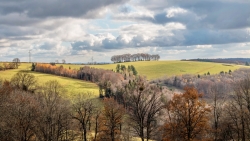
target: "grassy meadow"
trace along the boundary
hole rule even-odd
[[[32,74],[35,75],[38,80],[38,84],[42,84],[50,80],[56,80],[64,87],[66,91],[67,97],[71,97],[76,95],[80,93],[85,93],[89,92],[94,94],[91,95],[91,98],[94,98],[99,97],[99,90],[97,85],[96,84],[80,80],[74,79],[69,78],[65,77],[58,76],[47,74],[36,72],[29,71],[31,66],[31,63],[21,63],[21,64],[18,69],[8,70],[4,71],[0,71],[0,78],[8,80],[10,80],[13,75],[20,71],[27,70]]]
[[[210,74],[217,74],[222,71],[227,72],[230,70],[234,71],[235,70],[245,66],[240,65],[228,64],[215,63],[205,62],[183,61],[141,61],[139,62],[131,62],[119,63],[127,66],[130,65],[134,65],[139,74],[142,75],[147,76],[148,81],[149,80],[165,76],[169,76],[187,74],[201,74],[201,75],[205,73],[210,72]],[[23,70],[27,70],[36,76],[40,84],[44,83],[50,80],[56,80],[60,82],[64,87],[67,91],[67,96],[73,96],[79,93],[89,92],[93,92],[93,97],[98,97],[98,87],[96,84],[80,80],[63,77],[47,74],[37,72],[33,72],[29,71],[32,63],[22,63],[20,67],[17,69],[4,71],[0,71],[0,78],[10,80],[13,75],[18,72]],[[89,65],[92,67],[112,70],[115,70],[117,64],[107,64],[103,65]],[[79,69],[83,65],[64,64],[64,68]]]
[[[210,74],[217,74],[221,72],[222,71],[227,72],[230,70],[234,71],[235,70],[246,66],[230,64],[215,63],[205,62],[185,61],[141,61],[139,62],[131,62],[119,63],[127,66],[130,65],[134,65],[139,74],[142,75],[147,76],[148,81],[149,80],[165,76],[169,76],[187,74],[194,74],[198,75],[199,74],[201,75],[205,73],[210,72]],[[115,70],[117,64],[107,64],[105,65],[90,65],[91,67]],[[83,65],[73,65],[67,64],[63,66],[69,68],[70,67],[73,69],[78,69]]]

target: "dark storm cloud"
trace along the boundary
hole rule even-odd
[[[155,0],[154,3],[146,0],[143,0],[140,4],[144,5],[150,10],[154,11],[153,17],[143,15],[135,17],[114,17],[117,19],[125,19],[129,20],[129,19],[137,21],[138,20],[142,20],[147,21],[158,24],[164,24],[172,22],[177,22],[185,24],[189,29],[209,28],[212,29],[232,29],[250,27],[250,1],[233,1],[227,0],[229,1],[209,0],[187,0],[189,1],[171,0],[165,1],[165,3],[161,0]],[[168,17],[168,9],[180,8],[186,11],[182,13],[173,13],[175,15]]]
[[[48,50],[50,50],[56,47],[56,43],[52,43],[46,42],[38,47],[41,49]]]
[[[181,7],[188,10],[193,12],[194,13],[198,16],[203,16],[205,17],[198,21],[205,27],[217,28],[222,29],[244,28],[250,26],[250,20],[249,22],[250,14],[250,1],[243,3],[235,1],[236,2],[228,2],[212,1],[208,1],[204,2],[200,1],[196,3],[180,3],[180,7]]]
[[[250,37],[246,31],[242,29],[243,30],[224,30],[220,31],[208,30],[193,30],[189,31],[185,30],[171,31],[173,32],[173,36],[169,36],[164,34],[160,34],[156,36],[154,36],[149,39],[144,39],[143,34],[142,32],[142,35],[136,35],[125,42],[126,38],[122,35],[119,35],[118,37],[114,39],[106,38],[100,39],[95,41],[87,39],[83,41],[75,42],[71,44],[74,50],[86,50],[103,51],[113,49],[118,49],[134,47],[146,47],[151,46],[164,47],[171,48],[177,46],[182,46],[205,45],[209,44],[213,45],[220,44],[237,43],[246,42],[250,42],[250,38],[246,38],[246,37]]]
[[[0,13],[1,15],[5,15],[13,13],[24,13],[28,15],[30,17],[40,18],[55,17],[79,17],[84,15],[91,11],[107,6],[112,5],[114,5],[128,1],[126,0],[21,0],[23,1],[17,0],[0,0]],[[95,17],[95,14],[91,16]]]
[[[4,25],[0,25],[0,39],[5,39],[7,38],[11,40],[12,39],[17,39],[15,40],[22,39],[28,39],[28,38],[32,39],[32,37],[24,37],[27,36],[33,36],[43,33],[44,31],[40,29],[32,28],[33,27],[29,28],[21,28],[17,26],[10,26]]]
[[[184,34],[185,38],[185,42],[183,42],[183,45],[187,45],[206,44],[221,44],[234,43],[249,42],[250,40],[248,33],[242,29],[243,30],[231,30],[227,31],[223,30],[222,31],[206,30],[193,30],[189,31]]]

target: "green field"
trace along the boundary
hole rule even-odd
[[[133,62],[119,63],[127,66],[130,65],[134,65],[136,69],[140,75],[145,75],[149,80],[165,76],[169,76],[187,74],[201,74],[201,75],[205,73],[210,72],[210,74],[217,74],[221,72],[222,71],[227,72],[230,70],[234,71],[235,70],[246,66],[230,64],[215,63],[205,62],[185,61],[143,61],[139,62]],[[106,65],[90,65],[91,67],[107,69],[111,70],[115,70],[117,64],[108,64]],[[64,65],[64,67],[69,67],[73,68],[78,69],[83,65],[74,65],[66,64],[68,65]]]
[[[230,70],[234,71],[235,70],[245,66],[240,65],[228,64],[215,63],[205,62],[183,61],[143,61],[141,62],[133,62],[119,63],[127,66],[130,65],[134,65],[140,75],[146,76],[149,80],[165,76],[169,76],[187,74],[201,74],[201,75],[205,73],[210,72],[210,74],[217,74],[222,71],[227,72]],[[98,87],[96,84],[80,80],[63,77],[47,74],[35,72],[29,72],[33,74],[38,78],[38,82],[41,84],[47,81],[52,80],[56,80],[60,82],[64,87],[67,91],[67,95],[71,96],[79,93],[90,92],[94,93],[93,97],[98,97]],[[10,80],[13,75],[19,71],[24,70],[30,70],[31,63],[22,63],[19,69],[3,71],[0,71],[0,78]],[[111,70],[115,70],[117,64],[107,64],[105,65],[90,65],[91,67],[107,69]],[[84,65],[65,64],[64,67],[67,68],[71,67],[71,69],[78,69]]]
[[[42,84],[50,80],[56,80],[65,88],[66,92],[66,96],[71,96],[69,97],[76,95],[80,93],[84,93],[91,92],[94,94],[90,96],[92,97],[90,98],[95,98],[99,96],[99,90],[97,85],[93,83],[88,82],[81,80],[73,79],[65,77],[63,77],[47,74],[29,71],[29,72],[37,77],[39,85],[40,84]],[[25,70],[30,70],[30,68],[31,64],[27,63],[22,63],[20,67],[17,69],[12,70],[0,71],[0,78],[8,80],[10,80],[13,75],[20,71]]]

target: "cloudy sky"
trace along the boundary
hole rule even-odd
[[[142,53],[159,54],[162,60],[172,60],[196,58],[217,58],[246,57],[250,58],[250,0],[0,0],[0,61],[10,61],[14,58],[18,57],[22,61],[29,61],[29,51],[31,49],[32,61],[47,62],[52,62],[64,59],[68,62],[90,62],[92,55],[95,62],[109,62],[112,55],[128,53]]]

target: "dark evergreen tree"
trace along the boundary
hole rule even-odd
[[[128,72],[130,72],[132,70],[130,65],[128,65]]]
[[[116,72],[120,72],[120,67],[121,69],[120,64],[117,64],[116,68]]]
[[[121,65],[120,68],[121,71],[125,71],[126,70],[126,66],[125,65]]]
[[[35,63],[32,63],[31,71],[35,71],[35,67],[36,67]]]
[[[133,75],[137,75],[138,73],[134,66],[132,64],[131,66],[131,70],[133,71]]]

